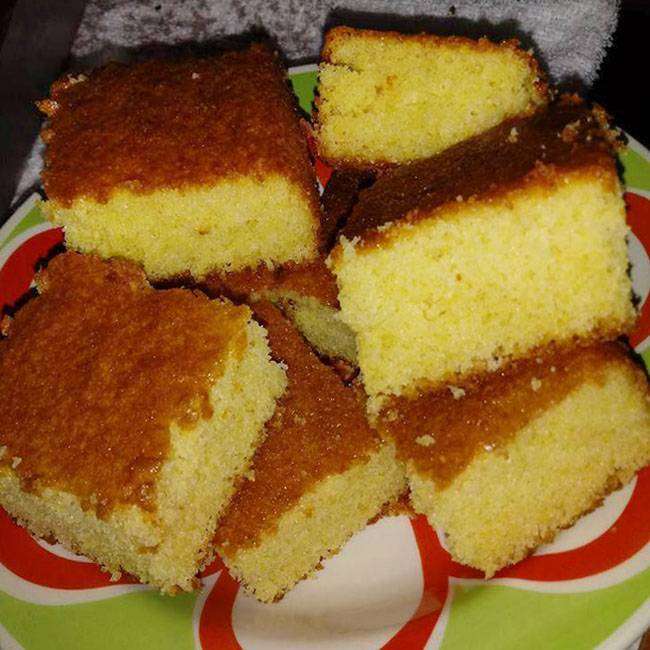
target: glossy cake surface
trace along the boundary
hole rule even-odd
[[[412,397],[390,398],[380,414],[381,431],[396,441],[400,459],[410,461],[418,474],[427,476],[443,490],[481,453],[499,451],[526,425],[563,399],[574,389],[584,382],[603,383],[605,369],[614,364],[627,365],[627,357],[617,343],[574,349],[540,351],[539,355],[516,361],[501,369],[479,375],[464,382],[462,387],[451,385],[429,393],[425,392]]]
[[[272,52],[262,45],[255,45],[249,49],[213,57],[178,60],[155,59],[131,65],[112,63],[85,76],[65,78],[53,85],[50,98],[40,104],[50,120],[43,133],[47,148],[43,181],[48,197],[68,207],[76,197],[87,196],[104,202],[120,186],[136,193],[211,184],[219,178],[238,175],[277,173],[298,183],[308,197],[312,195],[314,182],[309,170],[307,149],[294,112],[293,101],[285,85],[284,75]]]

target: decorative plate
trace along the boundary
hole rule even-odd
[[[477,573],[452,561],[439,537],[422,516],[412,521],[405,516],[384,518],[357,535],[313,579],[302,582],[279,603],[265,606],[246,596],[218,560],[203,573],[203,588],[195,593],[166,598],[148,587],[124,581],[114,583],[94,564],[59,547],[33,538],[0,510],[0,648],[158,648],[248,648],[258,650],[293,648],[325,650],[331,648],[542,648],[623,648],[640,636],[650,621],[650,469],[645,470],[627,487],[609,496],[601,506],[527,559],[484,582]],[[645,303],[650,284],[650,153],[631,138],[629,149],[622,156],[630,233],[629,244],[634,286],[643,306],[639,326],[631,340],[636,349],[650,364],[650,307]],[[62,233],[43,220],[37,195],[31,196],[0,230],[0,305],[11,305],[30,288],[36,261],[62,241]],[[292,69],[291,80],[303,108],[309,113],[316,77],[315,66]],[[317,169],[321,183],[326,183],[330,171],[318,162]]]

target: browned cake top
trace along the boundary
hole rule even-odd
[[[485,450],[497,453],[522,428],[544,411],[560,401],[571,391],[584,382],[600,382],[607,367],[613,363],[630,364],[625,349],[617,342],[542,354],[512,363],[502,370],[481,375],[461,387],[447,387],[409,399],[404,397],[393,398],[383,409],[380,418],[380,430],[395,440],[399,458],[412,461],[418,472],[429,475],[439,487],[446,487],[464,470],[478,453]],[[640,380],[646,382],[639,369]]]
[[[373,180],[373,174],[369,172],[348,170],[334,170],[331,175],[325,187],[322,197],[322,203],[323,209],[321,223],[321,249],[323,253],[328,253],[336,240],[339,230],[343,228],[358,198],[359,192],[363,186],[367,185]]]
[[[608,129],[604,112],[598,109],[590,110],[575,97],[565,96],[549,108],[526,118],[513,118],[486,132],[452,147],[434,157],[400,166],[381,175],[372,187],[363,191],[342,233],[348,239],[359,237],[369,244],[382,238],[379,226],[398,220],[412,222],[430,216],[433,211],[447,204],[477,199],[488,199],[525,185],[529,180],[542,181],[556,172],[592,166],[603,168],[614,176],[616,172],[612,152],[613,132]]]
[[[273,356],[287,365],[288,387],[267,427],[268,436],[255,453],[252,466],[254,477],[243,481],[220,522],[215,541],[227,555],[234,554],[237,549],[254,545],[263,533],[272,530],[281,516],[293,507],[308,490],[327,476],[345,471],[354,463],[365,459],[378,444],[378,439],[367,423],[364,408],[354,389],[346,387],[332,369],[321,363],[306,345],[298,333],[274,306],[259,302],[254,308],[256,316],[267,329]]]
[[[208,392],[223,370],[223,363],[230,353],[244,354],[248,308],[212,302],[202,295],[183,290],[156,291],[149,286],[139,268],[126,261],[103,262],[98,257],[67,253],[56,257],[39,277],[40,295],[27,303],[9,324],[7,338],[0,341],[0,446],[6,446],[2,462],[13,467],[26,490],[37,491],[48,486],[78,495],[84,507],[93,508],[102,517],[116,504],[137,504],[147,510],[155,510],[155,482],[170,445],[169,427],[173,421],[190,428],[199,418],[212,416]]]
[[[244,300],[253,293],[274,292],[293,292],[305,297],[312,297],[334,308],[338,308],[338,290],[334,276],[325,264],[321,257],[314,261],[305,263],[288,262],[271,270],[265,265],[261,265],[253,269],[246,269],[221,275],[217,274],[210,275],[204,282],[207,292],[211,295],[227,295],[236,300]]]
[[[305,138],[300,128],[294,104],[284,73],[272,52],[258,43],[249,49],[208,58],[177,60],[153,60],[131,65],[112,63],[91,73],[89,77],[65,78],[53,84],[50,99],[39,104],[50,120],[42,135],[47,147],[43,181],[48,197],[67,205],[78,196],[88,196],[104,202],[117,187],[143,193],[160,188],[179,188],[209,184],[219,178],[236,174],[259,175],[273,172],[287,176],[301,185],[316,211],[317,196]]]

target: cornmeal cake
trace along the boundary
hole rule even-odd
[[[405,487],[403,468],[396,462],[392,443],[382,444],[367,423],[364,408],[355,390],[344,386],[333,370],[322,364],[303,342],[298,333],[271,303],[255,304],[255,314],[268,330],[273,356],[286,364],[289,385],[274,416],[267,425],[268,436],[255,453],[251,472],[240,485],[220,523],[216,537],[217,549],[233,575],[240,580],[248,591],[261,601],[277,600],[297,582],[313,572],[322,559],[335,553],[349,537],[380,512],[383,505],[398,496]]]
[[[330,258],[339,288],[341,316],[357,335],[358,357],[367,392],[372,396],[402,393],[420,385],[453,384],[465,376],[493,368],[507,359],[525,357],[530,349],[573,341],[614,338],[632,328],[636,315],[631,300],[631,283],[627,271],[625,208],[612,150],[614,134],[607,127],[601,110],[590,110],[573,97],[565,97],[556,105],[527,119],[514,119],[430,159],[386,172],[361,195]]]
[[[119,256],[138,261],[153,280],[190,273],[199,279],[211,270],[237,270],[263,262],[269,264],[310,259],[317,254],[319,210],[315,178],[287,78],[274,53],[259,43],[248,49],[202,59],[152,60],[132,65],[110,64],[86,76],[67,77],[53,85],[50,98],[39,104],[50,120],[42,134],[47,145],[43,182],[47,194],[46,213],[53,222],[64,225],[67,247],[108,257]]]
[[[578,517],[596,507],[607,493],[628,482],[638,470],[650,461],[650,396],[644,372],[627,356],[627,351],[619,344],[611,343],[546,353],[513,363],[505,369],[476,378],[463,387],[450,386],[412,398],[391,398],[380,416],[381,433],[397,443],[398,457],[406,463],[414,508],[446,533],[448,546],[454,559],[484,571],[488,577],[503,566],[517,562],[542,542],[550,541],[559,530],[572,524]]]
[[[98,257],[66,253],[55,258],[38,278],[39,296],[27,303],[5,327],[6,337],[0,344],[0,505],[38,536],[55,538],[64,545],[95,560],[115,575],[124,570],[168,593],[195,587],[195,574],[210,555],[216,521],[233,492],[235,479],[245,472],[286,384],[286,374],[270,357],[264,329],[251,319],[250,310],[184,290],[155,291],[147,284],[143,272],[129,261],[102,262]]]
[[[402,163],[432,156],[461,141],[482,132],[511,117],[529,113],[547,101],[548,92],[537,62],[531,53],[522,51],[516,40],[496,44],[485,39],[475,40],[458,37],[442,37],[424,34],[414,35],[338,27],[327,31],[321,58],[317,96],[316,135],[320,156],[335,166],[366,168]]]
[[[204,286],[209,295],[225,295],[237,301],[249,300],[253,301],[268,300],[283,307],[284,312],[307,340],[321,355],[332,358],[339,358],[356,365],[356,344],[353,332],[341,321],[340,316],[336,280],[324,262],[324,255],[328,253],[339,230],[345,223],[357,198],[359,189],[370,180],[368,174],[334,171],[323,192],[323,217],[321,231],[320,255],[316,260],[300,263],[287,263],[271,269],[262,264],[256,268],[223,274],[213,273],[205,279]]]

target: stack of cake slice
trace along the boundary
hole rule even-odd
[[[453,558],[491,574],[522,557],[578,518],[650,461],[650,408],[647,379],[623,344],[609,342],[629,332],[635,323],[625,241],[625,209],[614,157],[616,138],[602,110],[588,108],[576,97],[566,96],[527,115],[516,115],[427,159],[412,146],[404,164],[380,175],[374,185],[362,192],[328,261],[337,278],[342,318],[356,334],[361,375],[369,398],[369,413],[385,439],[393,441],[406,468],[413,507],[446,533]],[[393,74],[392,88],[406,88],[390,57],[387,64],[367,52],[395,48],[394,36],[346,33],[335,39],[341,70],[321,69],[321,106],[330,102],[320,119],[321,151],[333,151],[333,127],[357,143],[357,155],[341,154],[341,166],[354,159],[372,167],[376,162],[348,111],[332,88],[333,77]],[[420,42],[420,57],[441,41],[409,41],[408,57]],[[389,137],[375,132],[375,143],[397,151]],[[347,114],[349,134],[339,122]]]

